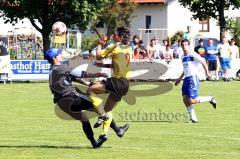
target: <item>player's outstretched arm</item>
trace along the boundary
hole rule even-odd
[[[90,83],[92,82],[89,82],[81,78],[76,78],[75,82],[77,82],[83,85],[90,86]]]
[[[100,40],[99,40],[97,45],[96,56],[97,60],[102,60],[103,59],[101,55],[101,51],[103,46],[106,42],[104,38],[100,38]]]
[[[211,76],[210,72],[209,74],[208,66],[205,61],[202,61],[201,63],[205,71],[207,76],[210,78]]]
[[[184,76],[184,73],[182,73],[180,77],[176,80],[175,85],[176,86],[179,84]]]
[[[95,62],[94,65],[98,67],[109,68],[113,68],[112,64],[102,64],[104,63]]]

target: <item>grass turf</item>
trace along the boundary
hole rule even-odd
[[[214,95],[218,101],[217,110],[215,110],[207,103],[201,103],[195,107],[196,112],[200,121],[198,124],[190,124],[186,123],[186,111],[182,103],[181,94],[181,86],[174,87],[169,92],[160,95],[144,97],[137,97],[136,105],[129,105],[123,100],[114,110],[114,117],[120,126],[127,122],[130,124],[130,128],[123,138],[118,138],[111,129],[108,141],[99,149],[92,149],[82,130],[80,122],[70,120],[61,120],[56,116],[52,102],[52,96],[49,91],[47,83],[19,83],[0,85],[0,109],[0,158],[4,159],[13,158],[30,158],[39,159],[45,158],[54,159],[99,158],[112,158],[116,159],[121,158],[129,158],[133,159],[144,158],[149,159],[154,158],[163,158],[190,159],[195,158],[208,159],[215,158],[219,159],[228,158],[230,159],[239,158],[240,154],[240,123],[239,95],[240,81],[226,83],[222,82],[201,82],[200,95]],[[155,86],[151,83],[147,85],[135,86],[134,89],[148,89]],[[96,139],[100,133],[101,129],[94,129]],[[92,123],[97,119],[91,119]]]

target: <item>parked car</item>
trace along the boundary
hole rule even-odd
[[[84,50],[86,51],[82,51],[81,54],[83,58],[89,58],[89,50]],[[92,53],[95,57],[96,55],[96,50],[97,48],[96,47],[92,49]]]
[[[206,45],[208,44],[208,40],[209,38],[213,39],[213,42],[216,47],[220,42],[221,41],[216,38],[206,37],[196,37],[195,40],[195,47],[199,45],[199,42],[198,42],[201,38],[203,41],[205,46]]]

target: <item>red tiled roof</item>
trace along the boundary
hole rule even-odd
[[[130,0],[136,3],[165,3],[165,0]],[[124,1],[123,0],[119,0],[120,3]]]
[[[166,1],[164,0],[132,0],[136,3],[163,3]]]

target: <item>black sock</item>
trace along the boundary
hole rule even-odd
[[[86,121],[81,121],[82,123],[82,127],[84,132],[87,137],[91,142],[93,144],[95,142],[94,135],[90,122]]]
[[[120,129],[116,124],[113,118],[112,121],[110,125],[110,126],[116,133],[120,131]]]

